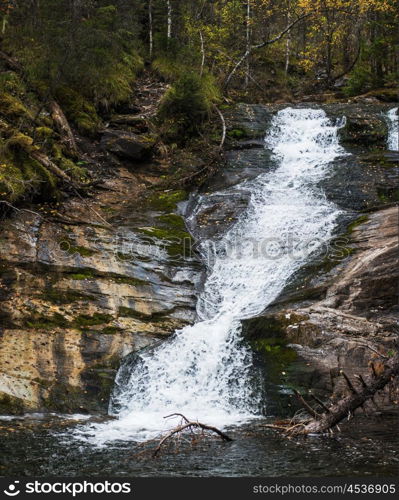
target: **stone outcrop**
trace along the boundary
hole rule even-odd
[[[287,395],[289,405],[294,404],[288,396],[292,386],[306,390],[312,389],[324,396],[341,396],[347,388],[339,372],[343,370],[349,375],[369,373],[371,362],[379,363],[379,353],[389,357],[398,351],[399,315],[398,298],[399,266],[398,231],[399,153],[386,151],[387,128],[383,114],[394,104],[351,103],[347,104],[334,103],[321,105],[334,120],[346,116],[346,125],[340,131],[342,141],[349,155],[337,159],[331,167],[331,173],[321,183],[327,197],[343,210],[335,237],[327,251],[310,262],[294,276],[281,295],[259,317],[244,321],[242,329],[256,351],[256,359],[265,374],[265,382],[270,406],[275,393],[279,405]],[[218,177],[215,192],[211,184],[206,185],[207,203],[198,219],[203,224],[196,230],[204,237],[213,236],[224,231],[247,205],[248,199],[244,190],[235,190],[235,184],[275,168],[274,159],[264,147],[260,134],[269,124],[272,113],[285,106],[276,105],[270,107],[243,104],[227,112],[229,145],[227,170]],[[379,397],[381,406],[388,409],[398,397],[393,388],[391,394]],[[231,196],[227,199],[219,195],[218,190],[230,186]]]
[[[121,359],[129,353],[159,341],[194,319],[196,284],[199,279],[200,270],[195,257],[183,254],[185,240],[190,241],[182,219],[176,212],[176,203],[186,195],[182,193],[146,193],[146,185],[155,181],[150,177],[138,177],[121,168],[114,179],[109,180],[94,201],[84,201],[78,198],[72,199],[60,207],[42,207],[37,213],[21,210],[2,223],[0,239],[0,411],[7,413],[47,409],[55,411],[106,411],[113,380]]]
[[[192,250],[193,242],[178,211],[178,203],[188,198],[184,191],[150,191],[159,181],[159,173],[131,172],[115,163],[106,183],[93,200],[74,198],[58,207],[41,207],[17,212],[2,224],[0,238],[0,413],[44,410],[97,412],[106,410],[110,392],[121,358],[144,347],[152,346],[195,318],[195,304],[202,277],[202,268]],[[297,273],[277,300],[260,316],[244,322],[243,330],[256,352],[256,359],[266,372],[265,382],[270,396],[276,389],[279,402],[292,386],[317,389],[322,395],[341,394],[345,387],[338,372],[343,369],[350,375],[367,371],[372,360],[378,362],[378,352],[388,357],[397,349],[398,213],[394,203],[398,201],[399,155],[384,151],[382,127],[371,150],[363,139],[352,138],[345,144],[350,155],[337,159],[322,186],[327,196],[344,210],[328,253],[317,257]],[[200,212],[188,219],[192,233],[197,240],[217,237],[235,221],[248,202],[248,194],[236,184],[276,168],[276,160],[264,146],[262,139],[273,113],[283,106],[241,105],[225,112],[228,130],[227,166],[204,186]],[[381,114],[389,105],[367,105],[367,113],[361,118],[362,104],[323,105],[334,119],[346,115],[350,124],[362,119],[362,136],[367,136],[367,127],[381,122]],[[219,193],[228,188],[229,197]],[[114,151],[121,158],[126,154]]]
[[[381,361],[378,352],[389,357],[398,351],[398,319],[399,315],[398,296],[399,270],[398,233],[399,215],[397,206],[370,213],[368,218],[354,228],[347,243],[351,253],[317,284],[317,295],[322,298],[316,301],[305,298],[311,291],[311,284],[306,290],[302,289],[302,301],[300,295],[282,296],[262,315],[246,322],[245,329],[249,338],[256,342],[262,339],[272,345],[288,345],[313,369],[308,371],[309,379],[302,382],[305,387],[308,383],[314,389],[341,396],[346,389],[346,383],[340,375],[341,370],[353,377],[357,374],[364,375],[370,371],[370,363]]]

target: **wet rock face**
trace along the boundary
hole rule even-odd
[[[347,144],[364,145],[368,146],[373,145],[385,146],[388,133],[388,125],[384,113],[390,109],[390,105],[374,103],[364,103],[337,104],[331,105],[323,105],[323,108],[330,116],[335,117],[345,116],[345,125],[340,131],[340,139],[343,144]]]
[[[347,389],[339,370],[344,370],[350,376],[369,373],[371,361],[378,363],[378,351],[389,356],[398,349],[398,319],[399,315],[397,285],[399,281],[398,240],[399,215],[397,206],[392,205],[399,201],[399,156],[397,152],[386,151],[387,129],[384,114],[393,104],[369,103],[320,104],[333,119],[346,118],[346,125],[340,131],[342,144],[349,154],[338,159],[332,165],[328,176],[320,183],[327,197],[344,210],[334,239],[324,253],[316,257],[297,273],[277,300],[259,317],[244,321],[243,328],[265,373],[265,381],[269,396],[276,392],[275,401],[282,402],[285,387],[293,385],[307,390],[311,387],[323,396],[341,396]],[[227,114],[230,145],[227,172],[216,180],[217,190],[227,185],[232,193],[237,192],[235,184],[275,166],[269,152],[256,144],[262,127],[266,127],[271,115],[283,106],[271,107],[240,105],[236,113],[232,110]],[[223,229],[246,206],[247,200],[242,190],[240,201],[229,204],[207,186],[208,205],[203,220],[202,234],[214,234],[215,223]],[[382,394],[380,404],[388,406],[392,403]]]
[[[285,292],[261,316],[244,322],[244,331],[258,353],[267,345],[291,351],[293,357],[291,364],[283,368],[288,375],[282,379],[287,384],[315,390],[324,396],[342,397],[347,389],[346,383],[340,374],[343,370],[354,382],[359,374],[363,376],[370,374],[370,364],[375,363],[377,367],[381,361],[377,352],[389,356],[398,351],[398,324],[399,312],[397,286],[399,279],[398,229],[399,216],[397,206],[371,213],[353,229],[348,242],[351,252],[333,271],[324,275],[317,283],[319,300],[309,300],[306,296],[311,290],[311,285],[301,291],[304,295],[290,295]],[[395,399],[393,395],[399,389],[392,386],[390,394],[382,393],[379,398],[380,407],[390,407]],[[301,280],[296,284],[301,287]]]
[[[44,409],[55,411],[106,411],[113,381],[121,359],[129,353],[151,345],[192,321],[195,315],[196,287],[200,279],[201,269],[195,256],[184,251],[191,241],[181,217],[175,213],[178,201],[184,196],[180,193],[154,194],[154,199],[144,203],[139,189],[145,189],[144,180],[122,170],[108,185],[113,190],[102,194],[88,205],[77,199],[69,201],[60,211],[49,209],[47,213],[18,212],[2,224],[0,235],[0,409],[4,413]]]

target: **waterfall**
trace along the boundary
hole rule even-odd
[[[262,174],[238,187],[250,193],[250,200],[244,215],[213,245],[204,244],[204,248],[213,247],[212,263],[202,292],[198,301],[198,323],[176,332],[172,337],[155,348],[138,352],[134,363],[124,364],[118,374],[109,412],[118,418],[108,423],[95,425],[80,432],[97,444],[119,439],[147,440],[165,430],[165,415],[176,412],[184,413],[188,418],[223,427],[232,424],[238,424],[260,415],[260,395],[255,382],[251,351],[242,339],[240,320],[259,314],[278,296],[294,273],[306,262],[310,254],[321,250],[331,238],[339,212],[336,206],[328,201],[318,183],[327,175],[330,164],[338,156],[345,154],[338,141],[337,131],[341,124],[333,124],[322,110],[286,108],[275,115],[265,141],[265,147],[272,150],[279,164],[275,171]]]
[[[386,114],[388,121],[388,137],[387,146],[389,150],[394,151],[399,151],[399,123],[398,106],[388,111]]]

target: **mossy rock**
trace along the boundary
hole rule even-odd
[[[24,401],[21,399],[6,393],[0,391],[0,415],[20,415],[24,414],[25,406]]]
[[[57,328],[66,328],[70,326],[70,322],[60,313],[57,312],[50,316],[46,316],[38,314],[34,314],[30,317],[26,318],[24,322],[26,327],[37,330],[47,330]]]
[[[183,217],[179,215],[175,214],[166,214],[157,217],[158,220],[167,225],[177,229],[180,230],[184,231],[186,227],[185,224]]]
[[[187,231],[183,231],[174,227],[170,228],[151,227],[147,228],[138,228],[138,232],[139,232],[151,238],[155,238],[159,243],[167,252],[170,257],[178,258],[182,257],[189,256],[191,250],[193,245],[193,241],[191,236]]]
[[[347,117],[345,126],[339,130],[340,139],[344,143],[364,144],[368,145],[373,144],[385,146],[388,134],[388,127],[383,117],[380,119],[376,117],[372,117],[367,114],[357,114],[359,115],[347,116]]]
[[[74,302],[82,301],[95,300],[95,297],[90,295],[86,294],[73,290],[61,290],[54,288],[46,289],[41,296],[44,300],[52,303],[57,305],[61,305],[70,304]]]
[[[106,324],[112,321],[113,317],[111,315],[102,313],[95,313],[92,315],[80,315],[76,317],[73,321],[73,325],[79,328],[84,328],[92,326]]]
[[[232,139],[239,140],[244,139],[250,137],[250,136],[247,131],[243,129],[235,128],[236,129],[232,129],[227,132],[227,136]]]
[[[78,254],[82,257],[90,257],[96,254],[97,252],[88,248],[81,246],[75,245],[73,241],[68,238],[63,238],[60,242],[60,249],[70,255],[74,255]]]
[[[54,136],[55,133],[54,130],[46,126],[35,127],[35,133],[37,137],[38,138],[43,140],[48,139]]]
[[[176,209],[178,203],[183,201],[187,199],[188,193],[184,190],[173,190],[169,191],[165,191],[152,194],[148,200],[150,207],[156,210],[166,212],[170,212]]]
[[[19,98],[12,95],[8,93],[0,93],[0,114],[8,118],[13,119],[23,118],[29,120],[29,121],[33,120],[33,115],[32,113]]]
[[[85,98],[73,89],[63,86],[65,87],[59,87],[56,91],[56,97],[67,117],[77,128],[79,132],[90,137],[95,137],[99,132],[101,125],[101,121],[94,106]]]

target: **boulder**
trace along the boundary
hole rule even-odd
[[[111,125],[120,126],[132,127],[135,131],[139,132],[144,133],[148,131],[148,123],[145,117],[141,115],[137,115],[127,114],[125,115],[121,114],[113,115],[110,120]]]
[[[154,139],[148,136],[142,136],[122,130],[108,130],[102,135],[101,144],[102,149],[114,154],[120,158],[133,161],[144,161],[150,157],[154,144]]]
[[[345,143],[372,144],[385,144],[388,134],[388,126],[382,115],[381,117],[359,114],[347,115],[346,125],[340,130],[341,141]]]

